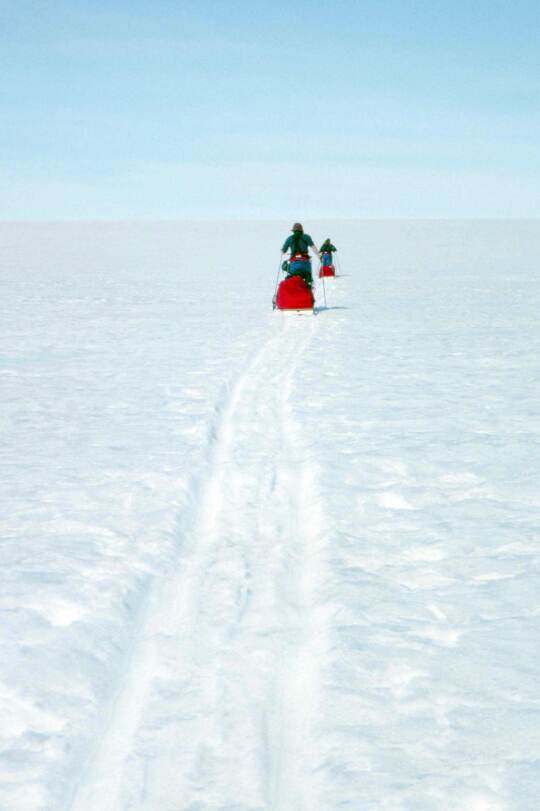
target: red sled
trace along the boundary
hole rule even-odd
[[[319,276],[320,278],[325,277],[331,277],[335,276],[335,267],[332,265],[322,265],[320,269]]]
[[[310,288],[302,277],[298,276],[290,276],[281,282],[278,287],[275,304],[278,310],[312,310],[314,305],[314,299]]]

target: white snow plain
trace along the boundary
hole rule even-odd
[[[0,224],[1,309],[1,473],[0,810],[14,811],[536,811],[540,806],[540,619],[538,554],[540,535],[540,229],[538,221],[360,222],[305,223],[317,242],[329,236],[338,245],[341,275],[317,289],[317,315],[294,317],[272,312],[270,305],[282,242],[290,223]]]

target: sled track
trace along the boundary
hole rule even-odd
[[[137,640],[106,729],[75,794],[69,811],[196,811],[226,809],[233,811],[313,811],[318,807],[315,770],[317,747],[318,662],[324,660],[325,624],[314,598],[323,577],[324,524],[316,488],[317,472],[291,409],[290,399],[295,371],[316,329],[316,321],[297,320],[274,323],[269,337],[234,387],[224,405],[214,438],[210,463],[189,521],[176,573],[152,586]]]

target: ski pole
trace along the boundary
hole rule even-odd
[[[281,268],[282,258],[282,253],[280,256],[276,277],[275,286],[272,302],[273,309],[276,309],[277,295],[278,286],[279,282],[279,276]]]
[[[324,275],[321,276],[322,261],[319,257],[319,276],[322,280],[323,293],[324,303],[325,308],[327,308],[325,285]]]
[[[279,258],[278,268],[277,272],[275,285],[274,296],[277,294],[277,290],[279,281],[279,275],[281,270],[282,258],[282,254],[280,254],[280,260]]]

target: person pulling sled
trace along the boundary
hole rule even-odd
[[[318,258],[319,254],[311,236],[304,233],[303,226],[299,223],[295,223],[292,228],[292,234],[285,241],[281,249],[282,255],[290,251],[290,258],[282,263],[282,269],[287,275],[284,281],[279,284],[274,301],[274,306],[281,310],[313,310],[314,300],[312,289],[313,281],[309,248]]]
[[[335,269],[332,255],[337,249],[328,237],[323,243],[320,248],[321,264],[321,268],[319,274],[320,277],[327,276],[335,276]]]
[[[299,276],[304,279],[307,285],[311,288],[313,282],[309,249],[319,258],[319,253],[310,235],[304,233],[303,226],[299,223],[295,223],[292,228],[292,234],[285,241],[281,250],[283,255],[290,249],[290,259],[282,264],[282,269],[290,276]]]

